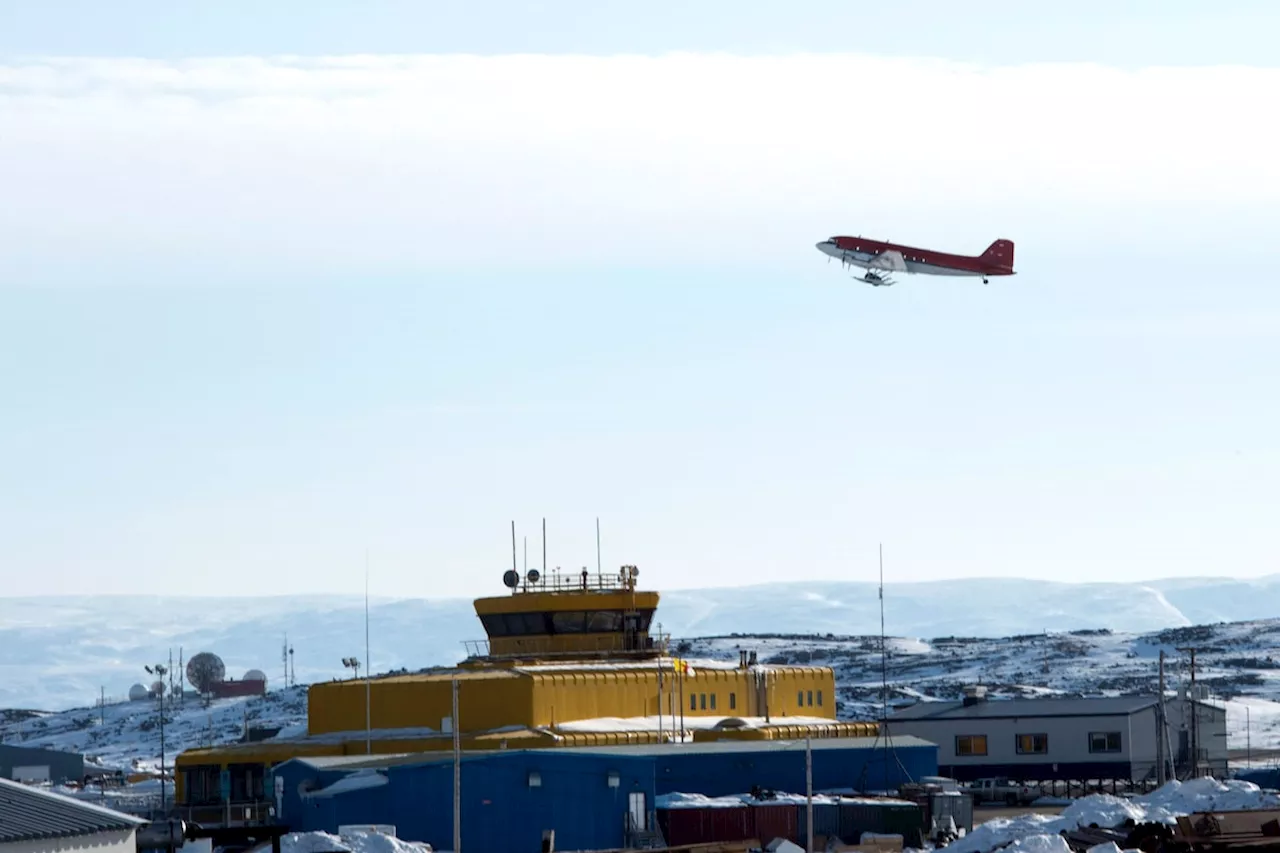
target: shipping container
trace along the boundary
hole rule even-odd
[[[926,829],[937,828],[944,828],[948,816],[953,820],[957,829],[963,829],[968,832],[973,830],[973,800],[971,796],[961,793],[934,793],[927,795],[927,805],[925,817]]]
[[[834,803],[813,803],[813,813],[814,837],[840,837],[840,806]],[[798,843],[807,838],[808,818],[807,807],[802,805],[798,810],[798,828],[799,838]],[[762,838],[763,843],[769,843]]]
[[[879,834],[902,834],[905,846],[918,846],[918,840],[923,827],[923,809],[915,803],[876,804],[868,802],[845,802],[840,805],[840,836],[846,843],[858,844],[864,831]]]
[[[783,838],[795,842],[800,841],[799,826],[799,813],[806,810],[806,805],[786,804],[752,806],[750,810],[754,821],[754,832],[749,837],[757,838],[766,845],[776,838]]]
[[[737,841],[752,838],[752,810],[744,805],[740,807],[717,807],[661,809],[657,812],[659,825],[669,846],[728,841]]]

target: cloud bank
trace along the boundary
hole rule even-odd
[[[571,263],[769,263],[801,257],[830,232],[859,231],[902,240],[908,234],[974,252],[1001,233],[1046,240],[1100,239],[1124,227],[1130,234],[1197,233],[1280,201],[1280,124],[1267,106],[1280,85],[1280,70],[1240,67],[1121,69],[1061,64],[990,68],[939,61],[822,55],[751,57],[693,54],[661,56],[355,56],[324,58],[219,58],[173,62],[126,59],[41,59],[0,65],[0,272],[12,281],[55,259],[105,263],[141,258],[278,259],[292,263],[419,268],[475,264],[522,267]]]

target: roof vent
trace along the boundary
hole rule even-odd
[[[963,707],[969,707],[980,703],[986,701],[986,687],[978,685],[966,686],[963,690]]]

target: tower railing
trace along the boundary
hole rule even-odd
[[[530,583],[527,574],[513,590],[516,594],[547,592],[608,592],[631,591],[635,589],[635,575],[630,570],[635,567],[624,567],[616,571],[600,571],[594,572],[584,569],[579,572],[566,572],[559,569],[537,576],[536,582]]]

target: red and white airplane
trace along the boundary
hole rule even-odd
[[[816,245],[819,250],[843,264],[865,268],[868,272],[859,279],[874,286],[889,286],[896,282],[888,273],[897,272],[917,274],[957,276],[980,276],[986,285],[990,276],[1014,275],[1014,242],[1004,239],[995,240],[980,256],[965,256],[917,248],[860,237],[837,236]]]

